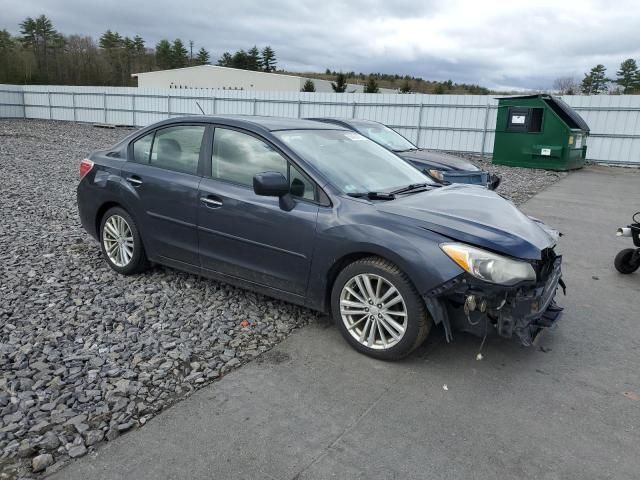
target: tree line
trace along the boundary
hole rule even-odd
[[[35,18],[27,17],[19,26],[19,35],[12,36],[7,29],[0,30],[0,83],[31,84],[90,85],[127,86],[136,85],[131,77],[132,73],[179,68],[212,63],[210,52],[203,47],[196,48],[193,41],[184,42],[179,38],[174,40],[162,39],[152,48],[148,47],[145,40],[140,36],[129,37],[108,29],[95,41],[91,36],[75,35],[65,35],[57,31],[52,21],[44,15]],[[218,61],[218,65],[265,71],[275,71],[277,62],[275,52],[269,45],[260,50],[255,46],[247,51],[241,50],[233,54],[225,52]]]
[[[630,58],[621,62],[620,66],[614,78],[607,77],[607,70],[604,65],[599,64],[590,69],[590,71],[584,74],[584,78],[580,81],[572,77],[561,77],[555,80],[553,86],[560,94],[575,95],[581,93],[585,95],[612,94],[640,94],[640,70],[635,59]]]

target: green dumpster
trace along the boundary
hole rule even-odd
[[[493,155],[493,164],[556,170],[569,170],[583,167],[586,157],[586,140],[590,131],[588,126],[579,114],[559,98],[545,94],[500,98],[499,100]]]

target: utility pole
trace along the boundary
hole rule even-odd
[[[193,50],[194,42],[193,40],[189,40],[190,50],[190,64],[193,65]]]

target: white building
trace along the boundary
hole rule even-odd
[[[308,78],[303,77],[238,69],[211,65],[197,66],[175,69],[131,74],[138,80],[138,87],[145,88],[200,88],[234,90],[270,91],[300,91]],[[316,92],[333,92],[330,81],[318,79],[311,79],[314,83]],[[363,85],[348,84],[347,92],[363,92]],[[379,88],[381,93],[396,93],[395,90]]]

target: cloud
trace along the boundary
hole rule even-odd
[[[25,16],[49,15],[60,32],[89,34],[96,38],[108,28],[126,35],[141,34],[151,46],[162,38],[194,40],[197,48],[203,46],[211,51],[214,59],[226,51],[270,44],[276,51],[280,66],[289,69],[322,71],[326,68],[368,72],[373,71],[418,75],[431,79],[481,84],[494,88],[532,88],[549,87],[555,77],[571,75],[579,77],[598,62],[608,66],[610,77],[626,57],[640,59],[640,44],[637,40],[640,29],[640,12],[635,1],[621,0],[614,3],[595,0],[545,0],[512,2],[498,1],[451,0],[447,2],[403,0],[306,1],[302,0],[192,0],[188,3],[165,0],[144,3],[116,0],[88,5],[86,0],[24,0],[4,6],[2,25],[17,34],[18,24]]]

